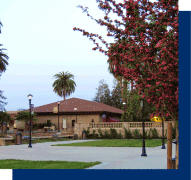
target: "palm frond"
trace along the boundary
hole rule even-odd
[[[57,93],[57,94],[62,97],[71,96],[69,95],[75,91],[75,89],[76,83],[72,80],[74,77],[74,75],[70,73],[68,71],[66,72],[60,72],[59,74],[55,74],[54,76],[56,79],[53,84],[52,86],[54,87],[53,91]]]

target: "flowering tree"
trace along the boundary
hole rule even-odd
[[[102,26],[107,26],[107,36],[112,36],[117,41],[111,47],[102,37],[97,34],[93,34],[79,28],[73,28],[73,30],[79,30],[97,45],[92,50],[98,50],[109,57],[109,61],[113,64],[115,75],[122,76],[131,82],[135,80],[136,84],[135,87],[138,88],[141,98],[153,103],[157,109],[155,114],[151,113],[151,117],[156,116],[161,116],[170,119],[174,121],[178,121],[178,0],[162,0],[153,3],[146,0],[126,0],[122,3],[117,3],[113,0],[105,0],[104,2],[100,0],[95,0],[97,1],[99,9],[105,11],[105,15],[103,20],[97,20],[90,16],[86,7],[79,6],[88,14],[86,15],[90,17]],[[108,16],[112,11],[122,18],[122,21],[115,20],[111,20]],[[103,50],[96,41],[94,37],[98,37],[107,48],[107,50]],[[178,136],[178,125],[177,127],[177,138]]]
[[[139,89],[139,94],[149,102],[152,102],[157,108],[157,112],[150,116],[158,115],[175,120],[178,120],[178,0],[162,0],[152,3],[146,0],[140,0],[134,1],[132,0],[117,4],[111,0],[104,0],[106,1],[97,0],[99,9],[105,11],[105,15],[104,20],[97,20],[90,16],[86,8],[81,7],[87,15],[93,19],[102,26],[107,26],[108,31],[107,36],[113,36],[116,41],[111,47],[99,34],[93,34],[79,28],[73,28],[73,30],[77,30],[83,32],[83,34],[90,38],[96,45],[93,50],[99,49],[99,51],[106,54],[114,66],[114,71],[116,75],[121,75],[130,81],[135,81],[136,85],[135,87]],[[122,17],[122,22],[117,20],[113,21],[108,16],[111,11],[118,14],[119,17]],[[102,49],[93,37],[98,37],[107,48],[107,51]],[[115,25],[111,24],[115,21]],[[120,29],[121,26],[125,27]],[[152,20],[149,23],[148,20]],[[169,31],[167,27],[170,27]]]

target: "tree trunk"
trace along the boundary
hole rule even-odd
[[[127,79],[125,77],[123,80],[123,90],[124,98],[124,102],[127,103],[126,100],[127,102]]]
[[[122,81],[122,77],[118,77],[117,79],[119,83],[121,90],[121,94],[123,102],[124,102],[123,95],[123,90]]]
[[[125,102],[126,103],[125,106],[125,110],[126,112],[127,101],[127,80],[125,77],[123,80],[123,102]]]
[[[132,82],[131,80],[131,92],[132,92],[134,84],[133,80]]]

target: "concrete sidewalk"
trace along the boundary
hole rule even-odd
[[[70,146],[72,147],[66,146],[52,146],[50,145],[63,144],[76,143],[80,142],[97,141],[95,140],[74,140],[70,141],[64,141],[54,142],[40,143],[32,144],[32,148],[28,148],[28,144],[20,145],[0,146],[0,159],[10,159],[33,160],[41,160],[46,161],[50,160],[59,161],[69,161],[88,162],[92,162],[99,161],[103,163],[87,169],[167,169],[167,145],[165,144],[166,149],[161,149],[161,146],[152,148],[146,146],[147,157],[141,157],[142,151],[142,147],[86,147]],[[172,148],[172,157],[175,158],[175,146],[173,143]]]

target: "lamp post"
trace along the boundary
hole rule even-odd
[[[59,131],[59,111],[60,101],[58,101],[58,133]]]
[[[162,145],[161,149],[166,149],[164,141],[164,122],[162,117],[162,131],[163,135],[162,140]]]
[[[145,125],[144,118],[145,120],[144,115],[144,102],[145,101],[141,100],[142,113],[142,117],[143,123],[142,121],[143,133],[143,141],[142,152],[141,156],[147,156],[145,146]]]
[[[30,114],[30,133],[29,146],[27,147],[32,148],[31,141],[31,101],[33,96],[30,94],[27,96],[29,98],[29,102]]]
[[[78,112],[77,111],[77,108],[74,108],[74,111]],[[77,114],[76,112],[76,124],[77,122]]]

